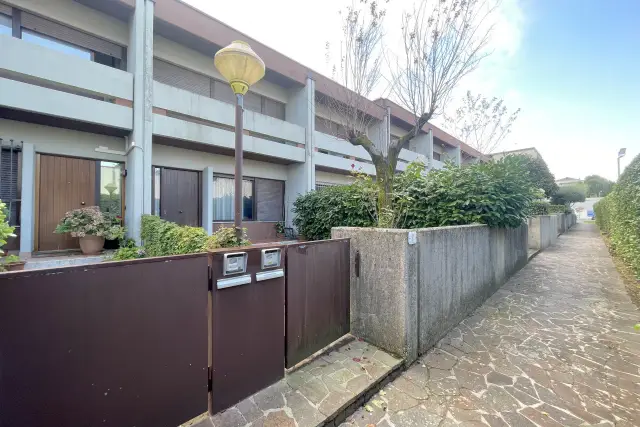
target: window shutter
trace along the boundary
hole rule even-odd
[[[18,161],[19,153],[16,149],[6,148],[2,148],[0,155],[0,198],[5,204],[10,216],[8,219],[10,225],[16,225],[19,223],[18,212],[18,204],[15,200],[20,199],[18,192],[18,171],[19,163]]]
[[[264,101],[263,110],[263,114],[282,120],[285,120],[285,104],[283,103],[269,98],[263,97],[263,103]]]
[[[122,60],[124,56],[124,48],[116,44],[94,36],[71,28],[39,17],[38,16],[22,12],[22,27],[81,47],[108,55]]]
[[[212,79],[213,89],[212,94],[212,98],[225,102],[235,104],[235,95],[232,90],[228,83],[217,80]]]
[[[248,92],[244,97],[244,108],[247,110],[259,113],[261,113],[262,98],[261,96],[251,92]]]
[[[284,221],[284,191],[285,185],[283,181],[256,179],[255,182],[255,187],[257,202],[257,221]]]
[[[174,65],[154,57],[154,80],[175,87],[189,91],[203,96],[210,97],[210,80],[208,77]]]
[[[1,13],[10,17],[12,16],[12,8],[9,6],[2,4],[0,4],[0,13]]]

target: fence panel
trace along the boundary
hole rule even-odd
[[[262,252],[273,248],[255,247],[213,252],[211,256],[212,276],[212,379],[211,412],[215,413],[227,408],[284,377],[284,307],[285,289],[283,269],[285,253],[281,251],[280,265],[266,269],[262,269]],[[246,271],[228,275],[223,275],[224,255],[231,253],[247,253]]]
[[[348,333],[350,329],[350,242],[347,238],[295,244],[287,246],[286,281],[286,366],[291,367]]]
[[[208,259],[206,254],[192,255],[0,274],[0,426],[135,426],[140,427],[175,426],[207,411],[208,365],[207,301],[208,297]]]

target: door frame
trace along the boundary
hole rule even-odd
[[[35,171],[35,189],[34,193],[35,197],[34,210],[33,252],[39,252],[39,236],[40,214],[41,170],[41,156],[62,157],[66,158],[96,161],[95,194],[94,206],[99,206],[100,198],[100,191],[101,171],[100,162],[104,162],[117,163],[122,165],[126,171],[126,161],[117,161],[80,156],[76,156],[43,152],[36,152]],[[121,174],[121,190],[122,221],[124,226],[125,211],[126,207],[125,200],[126,177]],[[63,252],[66,250],[61,250],[58,252]]]

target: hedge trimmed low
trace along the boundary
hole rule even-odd
[[[627,167],[610,193],[595,205],[596,222],[602,231],[609,234],[612,251],[633,269],[636,277],[640,277],[640,156],[636,156]]]

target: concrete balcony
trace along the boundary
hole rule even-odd
[[[18,39],[0,34],[0,107],[116,128],[126,130],[132,130],[133,74],[83,59],[61,53]]]
[[[444,167],[444,163],[441,161],[434,159],[432,159],[432,169],[443,169]]]
[[[375,169],[371,161],[371,158],[365,149],[360,146],[354,146],[347,141],[333,136],[316,131],[314,135],[316,148],[319,152],[314,155],[316,165],[330,169],[334,169],[346,171],[357,170],[361,170],[370,175],[375,175]],[[410,162],[417,161],[421,161],[426,165],[428,160],[423,156],[410,150],[402,149],[399,155],[396,171],[404,171]]]
[[[203,144],[230,150],[234,148],[235,109],[234,105],[160,83],[154,81],[154,135],[175,140]],[[245,110],[244,117],[244,152],[281,159],[290,163],[305,162],[305,129],[294,124],[251,111]]]

